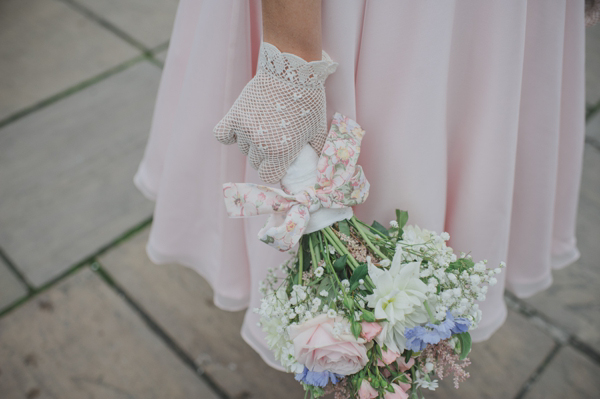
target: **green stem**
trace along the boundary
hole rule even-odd
[[[436,321],[432,311],[427,301],[424,301],[424,305],[427,312],[429,316],[431,323],[435,323],[435,321]]]
[[[321,252],[316,250],[315,249],[316,262],[317,260],[317,265],[320,263],[321,259]],[[318,232],[313,232],[315,233],[311,233],[311,239],[310,244],[311,242],[311,248],[313,245],[312,238],[314,237],[315,240],[318,240]],[[315,247],[317,246],[315,245],[314,245]]]
[[[389,260],[389,258],[382,253],[369,239],[360,226],[356,221],[357,220],[353,215],[349,222],[355,227],[355,228],[372,251],[378,256],[383,259],[385,259]]]
[[[312,238],[312,234],[311,234],[309,235],[308,236],[309,244],[309,248],[311,256],[312,267],[313,271],[317,268],[317,262],[315,252],[313,248]]]
[[[352,270],[359,266],[358,262],[356,260],[350,253],[345,246],[339,239],[330,227],[326,227],[323,231],[327,234],[329,239],[334,243],[334,247],[338,246],[337,247],[338,251],[342,254],[347,255]]]
[[[298,285],[302,285],[302,281],[303,261],[303,249],[302,240],[300,240],[299,247],[298,257],[299,257],[298,277]]]

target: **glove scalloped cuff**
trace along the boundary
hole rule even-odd
[[[292,53],[282,52],[275,46],[270,43],[262,41],[259,52],[259,71],[270,74],[279,79],[290,83],[296,86],[300,86],[310,88],[322,88],[327,77],[336,70],[338,63],[333,61],[326,52],[322,49],[322,60],[312,61],[308,62],[302,58]]]

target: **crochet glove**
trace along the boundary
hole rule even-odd
[[[319,156],[327,137],[325,79],[336,70],[338,63],[333,61],[326,52],[322,50],[322,60],[308,62],[292,53],[280,52],[276,46],[263,41],[260,48],[258,69],[256,74],[247,84],[228,112],[213,130],[215,136],[222,144],[232,144],[237,142],[239,149],[248,157],[253,168],[258,169],[260,179],[267,183],[275,183],[281,180],[289,166],[308,142]]]

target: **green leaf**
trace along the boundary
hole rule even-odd
[[[461,350],[460,356],[460,360],[464,360],[468,355],[470,352],[472,344],[471,337],[469,333],[470,332],[465,332],[458,334],[457,337],[459,341]]]
[[[408,220],[408,212],[397,209],[396,210],[396,215],[398,226],[401,229],[405,226]]]
[[[303,263],[302,268],[304,271],[308,271],[310,269],[311,265],[310,240],[309,242],[308,236],[302,236],[300,243],[301,250],[303,251],[302,255],[303,255],[302,259]]]
[[[343,220],[338,222],[338,226],[339,230],[340,233],[344,234],[349,237],[351,236],[350,229],[349,225],[347,220]]]
[[[389,237],[389,233],[388,231],[383,225],[376,221],[373,221],[372,225],[370,226],[372,227],[386,237]]]
[[[354,271],[349,281],[352,286],[354,283],[358,283],[360,279],[365,279],[363,278],[367,275],[368,269],[366,264],[360,264]]]
[[[386,391],[393,393],[395,393],[395,391],[394,387],[390,384],[388,385],[387,385],[385,389],[386,389]]]
[[[397,209],[396,210],[396,215],[398,226],[399,231],[398,234],[398,239],[401,239],[403,235],[403,228],[406,224],[408,220],[408,212]]]
[[[333,264],[333,267],[336,272],[340,272],[340,271],[344,270],[345,267],[347,263],[347,255],[343,255],[343,256],[335,260]]]
[[[360,323],[356,321],[353,320],[351,324],[351,330],[355,338],[358,339],[360,336],[362,329],[362,327]]]
[[[413,353],[413,351],[411,350],[407,350],[404,355],[404,359],[405,363],[408,363]]]
[[[473,267],[474,267],[474,262],[472,259],[462,258],[458,258],[457,260],[449,264],[449,266],[445,269],[449,271],[456,270],[460,272],[467,270]]]

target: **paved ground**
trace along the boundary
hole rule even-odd
[[[238,336],[243,313],[229,313],[215,309],[209,287],[199,276],[182,266],[155,266],[149,262],[144,252],[153,206],[134,189],[131,181],[146,142],[153,105],[177,0],[4,0],[0,2],[0,254],[0,397],[4,399],[33,398],[301,398],[302,392],[291,376],[269,369]],[[600,398],[600,245],[600,26],[587,30],[587,78],[588,126],[578,226],[581,261],[554,274],[555,283],[549,290],[523,302],[506,293],[511,310],[507,322],[491,340],[474,346],[472,377],[459,392],[446,385],[431,398]]]

